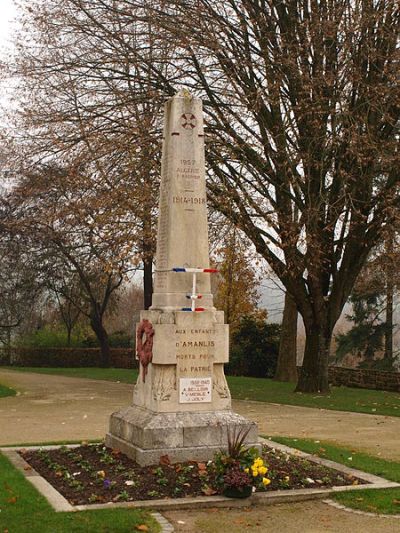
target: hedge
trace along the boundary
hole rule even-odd
[[[0,365],[43,367],[99,367],[100,353],[100,348],[69,348],[26,347],[22,348],[14,348],[0,351]],[[129,348],[110,348],[110,353],[111,357],[110,366],[118,368],[137,368],[137,363],[133,349]]]

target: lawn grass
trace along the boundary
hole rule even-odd
[[[6,397],[8,396],[12,396],[16,395],[16,391],[10,388],[0,384],[0,398]]]
[[[7,459],[0,452],[0,470],[1,474],[0,495],[0,531],[39,533],[89,533],[93,532],[100,533],[124,533],[137,530],[138,525],[148,525],[148,532],[155,533],[161,531],[159,525],[147,511],[135,509],[110,509],[94,511],[74,512],[55,512],[42,495],[40,495],[21,473],[16,470]]]
[[[400,463],[383,459],[350,449],[335,445],[325,442],[321,442],[309,439],[300,439],[273,436],[272,440],[333,461],[400,483]],[[374,512],[380,514],[400,514],[400,488],[395,488],[391,489],[361,490],[339,493],[335,493],[331,497],[340,503],[348,507],[368,512]]]
[[[400,393],[343,387],[332,387],[332,392],[328,395],[293,393],[294,384],[274,381],[270,379],[228,376],[227,380],[234,399],[257,401],[324,409],[355,412],[389,416],[400,416]],[[107,369],[99,368],[44,368],[22,367],[5,367],[14,370],[50,374],[59,374],[67,376],[116,381],[127,383],[134,383],[137,378],[137,370],[111,368]]]
[[[293,393],[294,384],[274,381],[270,379],[263,379],[243,377],[227,377],[233,399],[251,400],[323,409],[345,411],[391,416],[400,416],[400,393],[344,387],[332,387],[329,395]]]
[[[400,515],[400,489],[392,489],[360,490],[356,492],[340,493],[335,494],[333,498],[339,503],[353,509],[380,514],[393,515]]]

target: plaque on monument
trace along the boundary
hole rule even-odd
[[[210,377],[205,377],[203,378],[180,378],[180,392],[179,403],[188,403],[211,402],[212,378]]]
[[[164,140],[163,144],[156,263],[153,304],[150,310],[141,312],[141,320],[137,327],[137,356],[139,360],[139,376],[134,389],[132,405],[111,414],[109,432],[106,437],[106,445],[121,451],[143,465],[157,463],[161,455],[168,455],[172,461],[211,459],[216,451],[226,446],[228,431],[251,428],[245,440],[248,445],[257,445],[257,425],[232,411],[230,394],[224,373],[224,365],[229,359],[229,328],[224,322],[223,312],[214,309],[210,278],[213,272],[209,264],[208,233],[204,158],[204,139],[202,102],[185,91],[168,100],[165,107]]]

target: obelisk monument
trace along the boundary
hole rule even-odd
[[[192,97],[187,91],[182,91],[166,102],[157,242],[156,265],[153,304],[149,311],[142,311],[137,329],[137,349],[140,371],[133,395],[133,404],[111,415],[109,432],[106,437],[106,445],[119,450],[143,465],[156,464],[162,455],[168,455],[171,461],[210,460],[217,450],[226,447],[228,431],[248,430],[246,445],[257,445],[257,428],[256,424],[232,412],[230,392],[225,378],[223,365],[229,360],[229,326],[224,323],[223,312],[215,310],[211,292],[208,239],[204,152],[204,137],[202,103],[200,99]]]

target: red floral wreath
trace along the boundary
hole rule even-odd
[[[151,323],[148,319],[143,319],[140,323],[137,329],[136,336],[136,351],[139,361],[143,368],[142,376],[143,378],[143,382],[145,382],[145,378],[147,374],[147,368],[152,359],[153,338],[155,333],[153,327]],[[144,334],[147,337],[143,343],[143,338]]]

